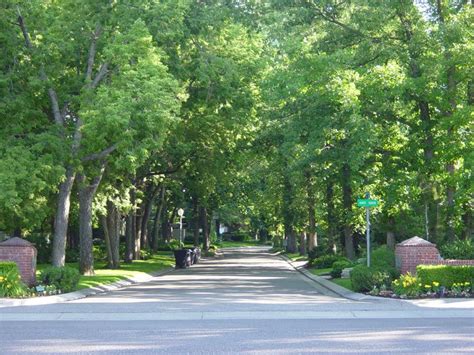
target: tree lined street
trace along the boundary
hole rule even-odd
[[[73,352],[150,353],[398,352],[403,353],[474,352],[474,177],[474,0],[2,0],[0,4],[0,279],[0,354]],[[140,282],[120,289],[105,285],[129,278],[138,277]],[[56,300],[94,294],[93,284],[109,291],[63,303]],[[203,261],[187,269],[167,270],[175,255],[177,267],[187,267],[202,254]]]
[[[279,256],[273,256],[262,247],[227,249],[223,258],[208,259],[190,269],[174,271],[145,283],[71,302],[39,306],[28,306],[1,308],[2,353],[45,353],[65,351],[122,353],[161,352],[173,353],[194,352],[198,353],[247,351],[251,353],[290,352],[399,352],[416,351],[420,353],[462,351],[473,349],[474,313],[472,300],[433,300],[426,302],[374,299],[353,301],[340,297],[303,276]]]

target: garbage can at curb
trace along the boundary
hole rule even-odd
[[[201,249],[198,247],[194,247],[190,250],[192,250],[192,256],[193,260],[192,263],[194,264],[198,263],[201,257]]]
[[[186,249],[179,249],[181,250],[176,250],[174,251],[175,261],[175,268],[186,268],[191,265],[190,264],[190,250]]]

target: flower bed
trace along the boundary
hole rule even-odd
[[[413,275],[409,272],[400,276],[400,278],[393,281],[390,288],[383,286],[379,287],[375,286],[368,294],[385,297],[402,298],[402,299],[411,298],[439,298],[443,297],[462,298],[474,298],[474,267],[470,266],[450,266],[446,265],[440,266],[432,266],[420,265],[417,269],[417,276]]]

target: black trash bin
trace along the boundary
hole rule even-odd
[[[175,258],[176,268],[187,268],[190,264],[190,251],[187,249],[181,249],[179,250],[175,250],[174,253]]]

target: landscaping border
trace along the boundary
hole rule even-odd
[[[131,278],[126,278],[122,280],[108,284],[101,285],[58,295],[48,296],[43,296],[19,299],[7,298],[0,298],[0,308],[9,307],[29,305],[45,305],[66,302],[85,298],[90,296],[115,290],[141,283],[150,281],[155,277],[170,273],[176,269],[171,267],[151,274],[142,275]]]
[[[278,253],[279,256],[292,266],[295,270],[299,272],[306,277],[310,279],[326,289],[344,298],[356,301],[373,300],[371,301],[385,302],[389,300],[392,301],[392,299],[377,297],[369,295],[354,292],[336,284],[319,276],[313,274],[303,266],[306,264],[298,265],[298,262],[294,262],[282,253]]]

